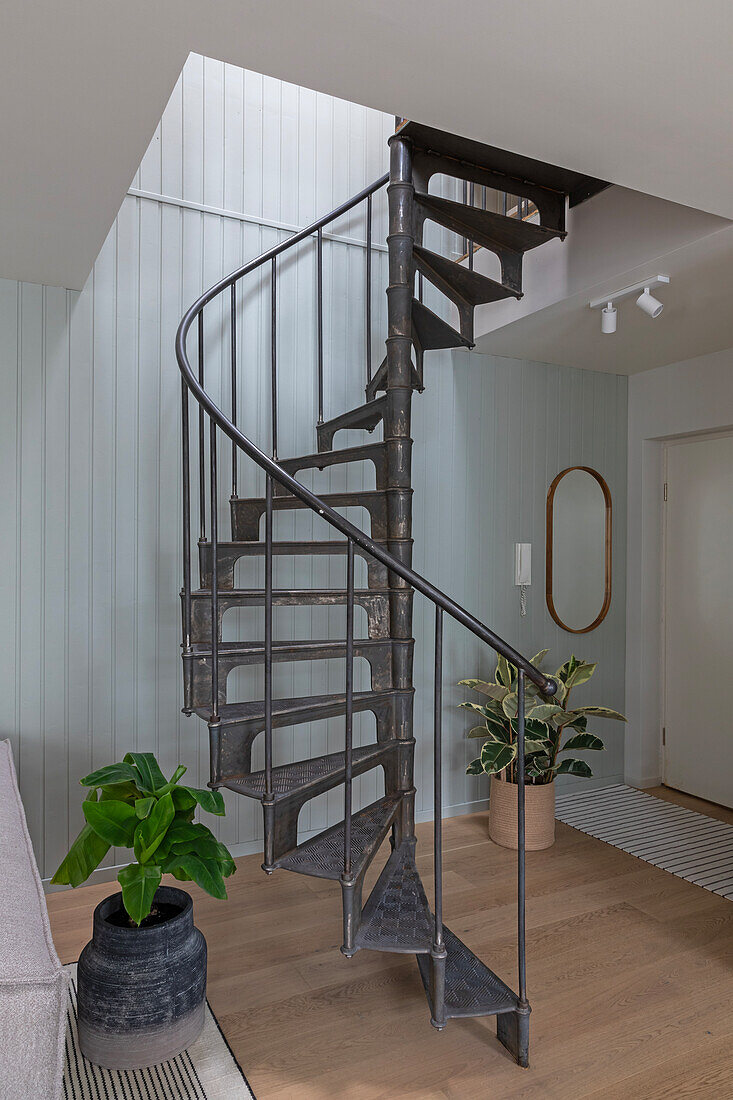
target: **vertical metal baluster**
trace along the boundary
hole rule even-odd
[[[462,201],[465,206],[468,201],[468,183],[465,179],[462,183]],[[469,251],[469,246],[468,237],[463,237],[463,250],[467,255]]]
[[[442,900],[442,656],[443,634],[443,609],[436,605],[435,628],[434,706],[434,848],[435,870],[435,946],[443,947]]]
[[[525,728],[525,673],[519,669],[518,676],[517,726],[517,812],[518,834],[518,968],[519,1000],[523,1006],[526,1002],[526,963],[525,940]]]
[[[505,217],[507,215],[508,207],[508,196],[507,192],[502,192],[502,213]]]
[[[371,362],[372,342],[371,323],[372,297],[371,290],[372,282],[371,278],[372,256],[372,195],[367,196],[366,237],[366,372],[367,386],[371,380]]]
[[[346,698],[345,721],[345,765],[344,810],[345,814],[344,829],[344,875],[348,877],[351,873],[351,825],[352,803],[353,737],[353,644],[354,622],[354,543],[349,538],[347,553],[347,621],[346,646]]]
[[[209,429],[210,433],[210,516],[211,538],[210,546],[211,552],[211,644],[212,648],[211,659],[212,681],[212,722],[218,721],[219,693],[219,680],[218,657],[219,644],[218,633],[218,559],[217,547],[218,543],[217,488],[217,442],[215,421],[210,417]]]
[[[468,267],[471,272],[474,266],[474,242],[469,240],[468,253]],[[475,184],[472,182],[469,189],[469,204],[472,209],[475,204]]]
[[[273,508],[272,477],[268,474],[266,482],[265,545],[265,664],[264,668],[265,690],[265,800],[271,802],[273,797],[272,782],[272,654],[273,632]]]
[[[444,1028],[447,1022],[445,1000],[447,951],[444,940],[443,928],[442,835],[442,660],[443,638],[443,610],[436,605],[435,625],[434,700],[434,841],[435,905],[433,942],[431,948],[431,982],[432,1024],[439,1029]]]
[[[205,465],[204,457],[205,453],[205,420],[203,406],[199,405],[199,507],[200,529],[200,540],[206,540],[206,518]],[[198,315],[198,382],[204,388],[204,337],[203,308]]]
[[[418,272],[418,299],[421,304],[423,302],[424,288],[424,283],[423,276],[422,272]]]
[[[317,236],[317,355],[318,377],[318,423],[322,425],[324,418],[324,392],[323,369],[323,243],[322,228],[318,227]]]
[[[278,420],[277,397],[277,258],[273,257],[271,263],[271,406],[272,428],[272,457],[277,460],[278,446]]]
[[[231,284],[231,316],[230,321],[231,343],[231,423],[236,426],[237,422],[237,336],[236,313],[236,283]],[[232,471],[232,499],[237,498],[237,444],[232,440],[231,449]]]
[[[190,651],[191,625],[191,567],[190,492],[190,450],[189,427],[189,392],[185,381],[182,377],[182,481],[183,503],[183,578],[184,598],[183,621],[183,644],[184,652]]]

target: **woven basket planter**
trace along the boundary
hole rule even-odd
[[[525,850],[543,850],[553,845],[555,837],[555,781],[541,785],[525,785]],[[518,848],[517,837],[517,785],[504,780],[503,776],[491,775],[489,815],[489,835],[492,840],[503,847],[514,849]]]

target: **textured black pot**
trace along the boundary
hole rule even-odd
[[[204,936],[193,924],[193,903],[189,894],[177,888],[159,887],[153,904],[171,908],[170,917],[149,927],[125,927],[115,923],[115,916],[124,913],[121,893],[106,898],[94,910],[92,941],[85,946],[78,963],[78,1029],[81,1052],[92,1062],[108,1068],[129,1069],[152,1065],[171,1058],[186,1048],[199,1036],[204,1020],[207,951]]]

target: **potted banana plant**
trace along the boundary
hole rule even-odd
[[[570,706],[570,693],[590,680],[597,665],[572,656],[550,677],[558,685],[554,696],[546,696],[530,683],[526,685],[525,723],[525,801],[526,849],[533,850],[548,848],[555,840],[555,777],[565,774],[588,778],[592,776],[591,767],[585,759],[566,754],[575,752],[602,751],[605,747],[601,738],[587,729],[589,719],[609,719],[625,722],[625,716],[611,708],[594,705]],[[483,741],[479,756],[468,765],[466,773],[474,775],[487,774],[491,777],[489,809],[489,834],[496,843],[509,848],[517,848],[517,669],[502,657],[498,658],[494,681],[487,682],[475,678],[459,682],[486,697],[483,703],[464,702],[460,705],[481,715],[484,723],[470,730],[467,736]],[[531,659],[538,668],[549,651],[545,649]]]
[[[207,951],[203,934],[194,926],[192,897],[182,889],[160,885],[165,872],[182,881],[193,881],[215,898],[227,898],[224,880],[236,870],[230,852],[205,825],[193,821],[197,809],[222,817],[226,810],[221,792],[184,786],[180,781],[187,768],[180,764],[167,781],[153,753],[128,753],[122,762],[106,766],[80,779],[88,793],[82,807],[86,823],[52,879],[52,883],[80,886],[100,863],[111,847],[132,849],[135,860],[117,873],[121,891],[104,899],[94,910],[92,939],[83,950],[78,963],[78,1032],[81,1051],[92,1063],[123,1071],[155,1064],[175,1056],[195,1041],[204,1023]]]

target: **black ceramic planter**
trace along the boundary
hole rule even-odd
[[[127,927],[114,921],[125,918],[121,893],[104,899],[94,910],[92,941],[84,948],[78,963],[78,1029],[81,1052],[92,1062],[108,1068],[133,1069],[170,1059],[187,1047],[199,1036],[204,1020],[207,951],[204,936],[193,924],[193,903],[189,894],[176,888],[159,887],[153,904],[166,912],[166,919],[149,927]]]

